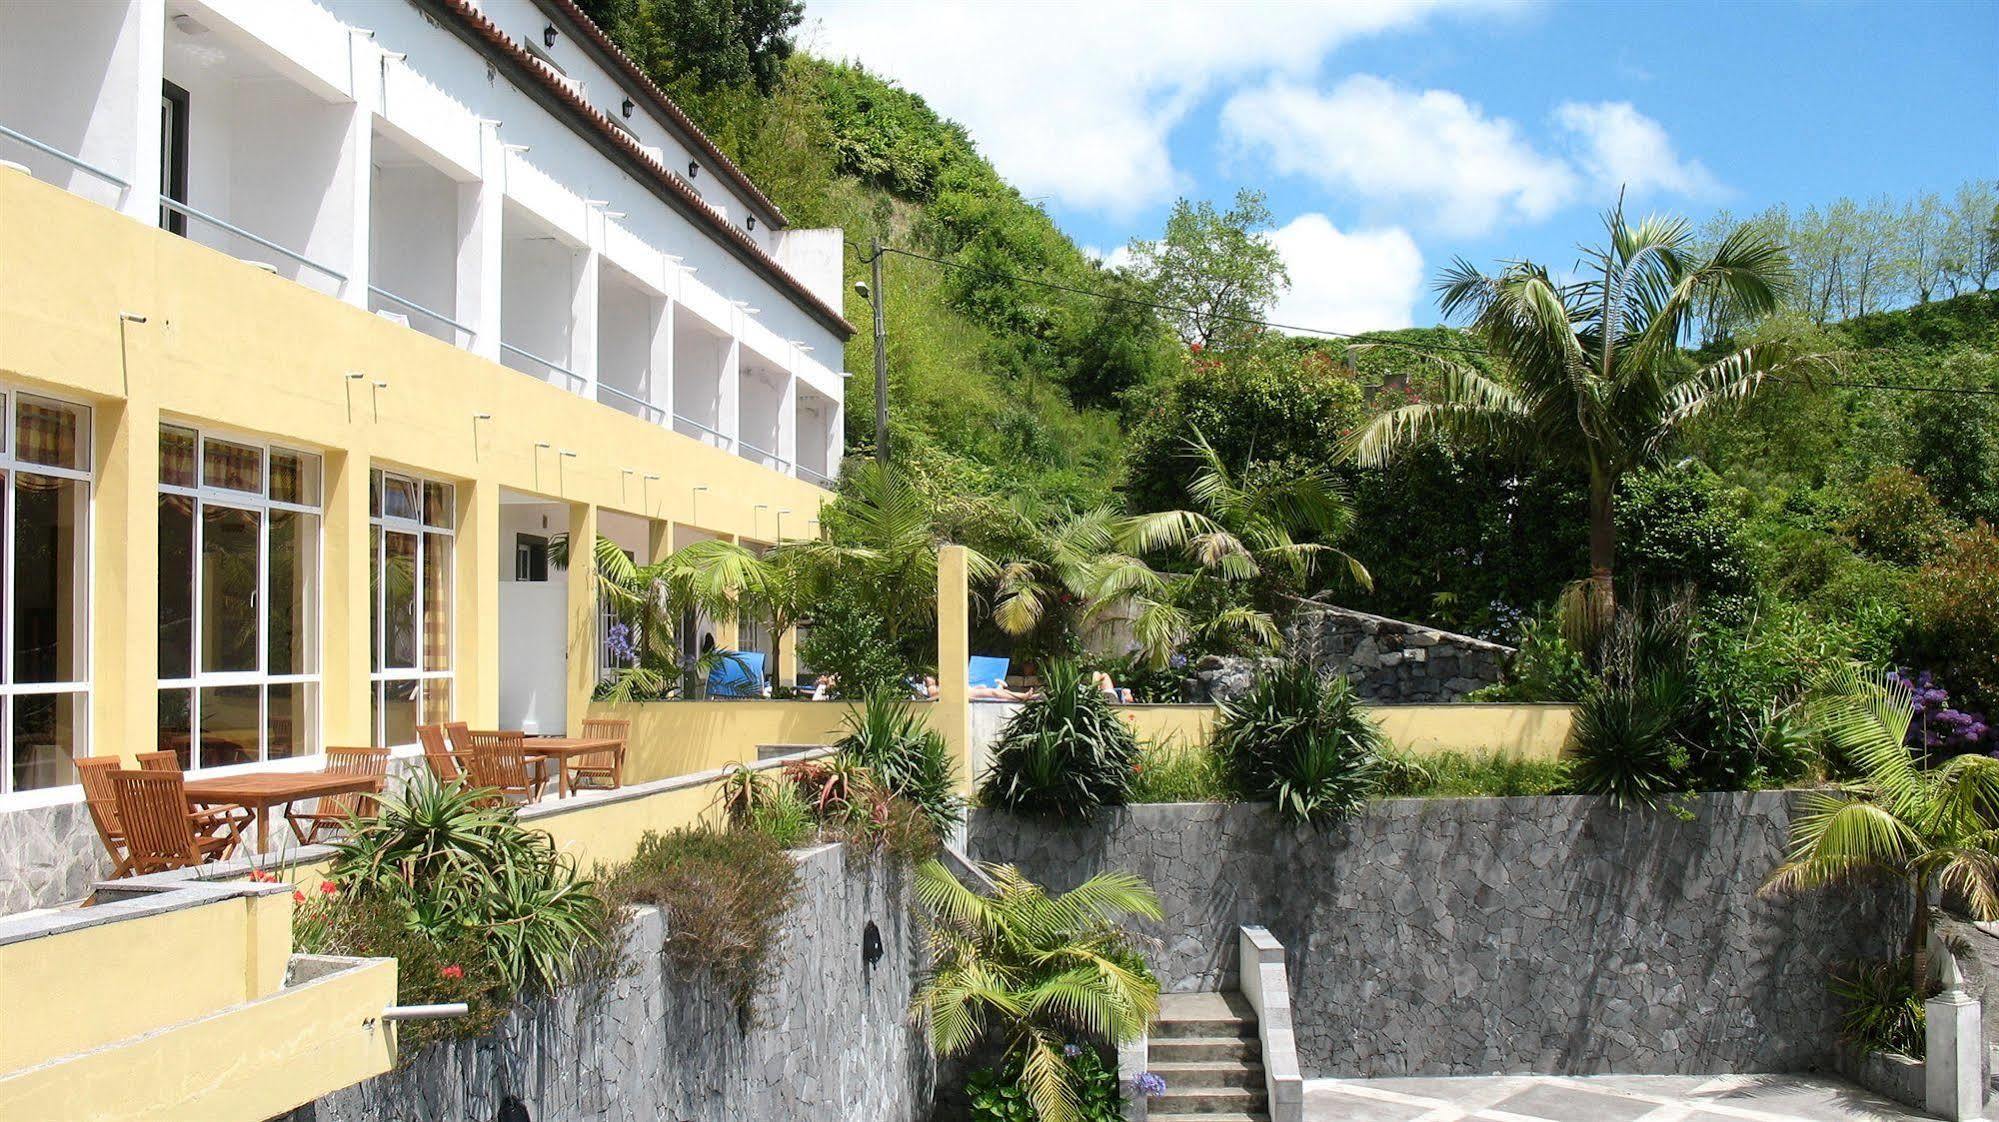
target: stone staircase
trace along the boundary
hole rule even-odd
[[[1254,1010],[1238,992],[1208,993],[1161,994],[1159,1015],[1149,1032],[1147,1069],[1164,1078],[1167,1092],[1149,1101],[1148,1122],[1268,1122],[1265,1076]]]

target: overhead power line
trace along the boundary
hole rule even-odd
[[[975,273],[1107,301],[1148,308],[1156,311],[1205,317],[1213,320],[1344,340],[1361,340],[1355,345],[1395,347],[1419,353],[1489,355],[1485,347],[1457,346],[1383,338],[1361,338],[1365,334],[1302,325],[1288,324],[1252,317],[1236,316],[1091,289],[1052,280],[962,263],[894,246],[880,245],[875,254],[891,253],[956,270]],[[1837,387],[1976,396],[1999,396],[1999,388],[1932,386],[1903,383],[1815,379],[1808,384],[1786,379],[1792,384],[1828,385]]]

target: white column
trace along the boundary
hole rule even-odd
[[[1938,940],[1932,940],[1931,952],[1941,968],[1941,992],[1926,1001],[1925,1107],[1931,1115],[1955,1122],[1983,1117],[1983,1041],[1980,1003],[1965,992],[1962,975],[1954,955]]]
[[[647,389],[647,399],[657,410],[660,423],[669,429],[673,427],[674,401],[674,323],[676,315],[676,304],[670,297],[659,301],[659,317],[654,325],[649,351]]]
[[[334,244],[335,266],[347,274],[340,293],[342,300],[365,308],[370,302],[372,155],[372,124],[380,97],[379,71],[382,52],[365,33],[350,30],[348,41],[352,73],[373,79],[353,82],[354,101],[349,109],[330,208],[334,222],[344,222],[347,233]]]
[[[596,399],[601,253],[593,246],[573,255],[576,270],[571,316],[569,367],[583,382],[579,392],[592,400]],[[589,227],[594,234],[597,228],[593,222]]]
[[[777,456],[786,462],[786,471],[790,474],[797,476],[797,408],[798,378],[787,371],[778,406]]]
[[[480,120],[480,180],[458,186],[458,250],[456,262],[456,302],[453,317],[474,330],[468,350],[496,362],[500,359],[504,153],[499,140],[497,121]]]
[[[133,98],[128,113],[132,140],[128,167],[112,167],[131,182],[118,207],[121,213],[150,225],[158,224],[162,153],[161,149],[165,0],[134,0],[128,9],[121,46],[130,52],[129,92]],[[125,77],[116,73],[108,76],[110,82],[125,82]]]
[[[741,394],[740,355],[740,342],[732,335],[723,350],[718,426],[726,436],[724,447],[736,451],[741,432],[740,401]]]
[[[844,447],[844,402],[835,402],[828,412],[826,443],[826,461],[822,470],[826,476],[837,478],[843,457]]]

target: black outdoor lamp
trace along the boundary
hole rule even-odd
[[[550,24],[545,27],[542,36],[545,47],[552,48],[558,37],[558,31]]]
[[[698,162],[690,161],[688,168],[688,178],[693,179],[697,177],[699,172]]]
[[[634,102],[629,98],[625,98],[622,103],[621,108],[622,115],[628,119],[632,116],[635,106]]]

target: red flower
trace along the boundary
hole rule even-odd
[[[1196,341],[1190,344],[1190,351],[1197,354],[1202,352],[1204,348],[1202,342]]]
[[[295,889],[293,895],[294,903],[302,903],[306,902],[307,898],[305,894],[302,890]]]
[[[443,966],[440,971],[441,977],[451,980],[457,980],[462,979],[464,975],[464,971],[462,967],[455,964]]]
[[[327,881],[322,881],[320,885],[320,889],[321,894],[329,897],[335,896],[339,893],[339,889],[333,882]]]
[[[252,869],[249,873],[249,879],[253,882],[265,883],[274,882],[278,879],[274,875],[260,869]]]

